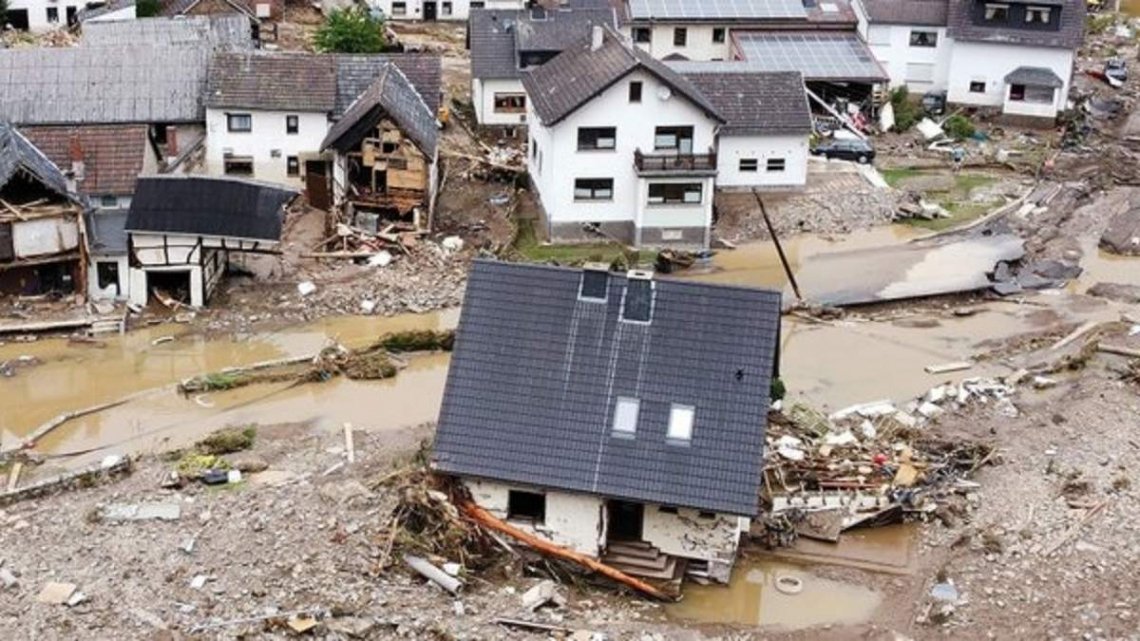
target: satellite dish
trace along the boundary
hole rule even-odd
[[[666,86],[660,86],[657,92],[657,95],[661,101],[665,101],[669,100],[672,96],[672,92],[670,88]]]

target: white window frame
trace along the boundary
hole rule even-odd
[[[673,403],[670,409],[668,430],[667,433],[667,440],[676,443],[689,443],[692,439],[693,425],[695,421],[695,406]]]
[[[398,2],[392,2],[391,7],[391,11],[393,16],[402,16],[407,15],[407,1],[400,1]]]
[[[636,434],[639,417],[640,403],[639,398],[620,396],[615,401],[611,427],[613,435],[632,439]]]
[[[781,173],[786,171],[787,167],[787,159],[783,157],[773,157],[766,159],[766,173]]]
[[[938,45],[938,32],[935,30],[919,29],[911,29],[908,41],[910,47],[921,48],[936,48]],[[927,43],[916,43],[916,35],[927,35]]]
[[[758,158],[740,158],[738,165],[738,171],[744,173],[754,173],[758,172],[759,164]]]
[[[1009,15],[1010,5],[1003,3],[986,3],[984,6],[984,19],[987,21],[996,21],[995,14],[1000,10],[1004,10],[1005,16],[1001,21],[1008,21]]]
[[[1026,7],[1025,14],[1025,23],[1030,24],[1049,24],[1051,16],[1051,8],[1043,6],[1031,5]]]

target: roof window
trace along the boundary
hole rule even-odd
[[[613,435],[632,438],[636,432],[639,414],[639,399],[627,397],[618,397],[615,405],[613,417]]]
[[[579,299],[593,301],[607,301],[609,275],[607,266],[603,264],[587,264],[583,270],[580,284]]]
[[[651,321],[654,298],[654,285],[651,272],[633,270],[628,273],[622,315],[622,319],[626,321],[647,323]]]
[[[670,412],[667,439],[674,442],[687,444],[691,441],[695,410],[693,406],[677,404],[672,404]]]

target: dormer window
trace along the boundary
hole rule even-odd
[[[986,21],[991,22],[1007,22],[1010,8],[1008,4],[986,3],[984,16]]]
[[[609,275],[606,264],[596,266],[588,266],[583,270],[582,275],[579,294],[580,299],[588,301],[603,302],[607,300]]]
[[[683,443],[687,444],[691,441],[695,412],[695,408],[692,406],[677,404],[672,404],[670,412],[669,422],[667,434],[667,440],[678,444]]]
[[[652,317],[653,299],[653,282],[650,274],[636,271],[631,271],[628,276],[622,312],[622,320],[632,322],[649,323]]]
[[[1050,20],[1050,8],[1038,6],[1027,6],[1025,13],[1025,22],[1028,24],[1048,24]]]

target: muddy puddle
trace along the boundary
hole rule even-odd
[[[1128,284],[1140,284],[1140,257],[1123,256],[1100,250],[1096,238],[1088,238],[1081,243],[1082,256],[1080,264],[1083,270],[1079,278],[1075,283],[1075,292],[1084,293],[1090,287],[1101,282]],[[1137,6],[1140,7],[1140,0],[1137,0]]]
[[[447,369],[447,355],[432,355],[410,358],[408,367],[395,379],[364,382],[340,380],[306,386],[260,385],[188,399],[178,396],[171,387],[182,378],[261,361],[316,352],[331,338],[351,347],[366,345],[386,332],[414,329],[444,329],[456,326],[458,310],[450,310],[439,314],[332,318],[287,331],[219,339],[185,335],[181,326],[157,326],[103,339],[101,346],[73,345],[61,338],[0,346],[0,361],[30,356],[40,364],[19,370],[14,377],[0,379],[0,443],[9,444],[61,413],[105,403],[138,392],[144,392],[129,403],[71,421],[42,440],[38,451],[46,453],[72,453],[110,444],[120,451],[139,451],[183,445],[216,428],[234,424],[304,422],[330,426],[351,422],[365,429],[388,429],[418,424],[436,417]]]
[[[864,586],[823,578],[798,565],[762,559],[742,559],[737,563],[729,586],[687,584],[684,590],[684,597],[680,602],[666,607],[669,618],[695,622],[777,627],[787,630],[797,630],[823,625],[856,624],[869,620],[882,601],[881,594]],[[801,588],[797,594],[788,594],[777,588],[776,582],[783,577],[791,577]]]

